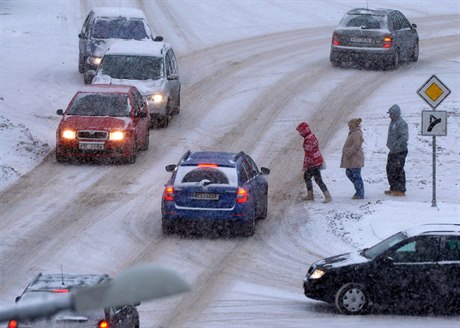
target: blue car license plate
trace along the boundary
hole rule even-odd
[[[191,198],[197,200],[218,200],[219,198],[219,194],[215,193],[214,193],[196,192],[194,193],[193,193]]]

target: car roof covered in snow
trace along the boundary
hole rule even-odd
[[[395,10],[393,9],[378,8],[378,9],[359,8],[355,8],[348,11],[347,14],[354,15],[373,15],[384,16]]]
[[[144,13],[141,9],[124,7],[97,7],[93,9],[93,11],[96,17],[120,17],[135,18],[139,18],[147,20],[147,19]]]
[[[24,292],[35,291],[51,291],[59,289],[71,289],[77,287],[90,286],[99,284],[106,281],[110,280],[109,276],[105,274],[85,274],[63,273],[57,273],[45,274],[40,273],[36,277],[28,286]]]
[[[112,44],[104,55],[122,55],[145,56],[149,56],[162,57],[166,50],[170,48],[169,44],[162,42],[153,41],[149,40],[148,41],[126,40],[121,40]]]
[[[133,86],[127,85],[105,84],[90,84],[92,85],[87,85],[81,88],[78,92],[79,93],[129,93],[129,92]]]
[[[199,164],[216,164],[220,166],[234,167],[237,159],[244,154],[243,152],[235,153],[225,152],[203,151],[198,152],[187,152],[182,158],[179,164],[185,166],[195,166]]]
[[[409,237],[419,235],[460,235],[460,224],[454,224],[448,223],[442,224],[438,223],[436,224],[425,224],[418,226],[409,228],[405,230],[406,233]]]

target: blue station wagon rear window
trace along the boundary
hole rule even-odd
[[[180,166],[177,173],[175,181],[176,181],[176,184],[196,184],[205,183],[206,185],[213,184],[222,184],[236,186],[237,184],[237,176],[235,168],[223,167],[209,167],[187,166]]]

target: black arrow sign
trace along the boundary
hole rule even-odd
[[[440,122],[441,124],[441,118],[438,118],[433,115],[430,115],[430,123],[427,129],[428,132],[431,132],[435,125],[439,124]]]

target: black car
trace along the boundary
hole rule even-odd
[[[205,151],[197,152],[188,152],[183,155],[178,164],[167,165],[166,170],[173,173],[165,187],[162,199],[162,227],[165,234],[180,231],[180,227],[189,227],[196,232],[215,232],[219,230],[225,233],[229,232],[247,236],[255,235],[255,219],[265,219],[267,215],[268,193],[268,183],[264,177],[271,171],[264,167],[259,168],[251,157],[242,151],[238,153]]]
[[[419,37],[416,28],[416,24],[411,24],[409,21],[400,11],[391,9],[373,9],[358,8],[350,10],[346,13],[333,33],[330,55],[330,60],[333,66],[341,66],[347,63],[356,63],[362,65],[366,65],[375,66],[382,69],[394,69],[398,68],[401,62],[417,62],[419,54]]]
[[[75,313],[67,311],[60,312],[52,318],[44,320],[27,321],[11,320],[8,324],[8,328],[50,327],[63,328],[75,327],[88,328],[139,328],[139,315],[135,305],[125,305],[123,306],[115,307],[89,311],[82,313]],[[88,286],[92,286],[108,282],[111,278],[105,274],[100,275],[96,274],[71,274],[67,273],[51,274],[44,274],[40,273],[30,282],[21,295],[16,298],[16,303],[21,302],[34,302],[49,299],[50,294],[61,293],[68,293],[78,288]]]
[[[444,311],[460,310],[460,224],[426,224],[399,232],[370,248],[326,258],[311,265],[304,279],[304,294],[310,298],[335,304],[338,310],[345,314],[359,314],[367,312],[374,303],[383,306],[410,307],[422,309],[440,309]]]

